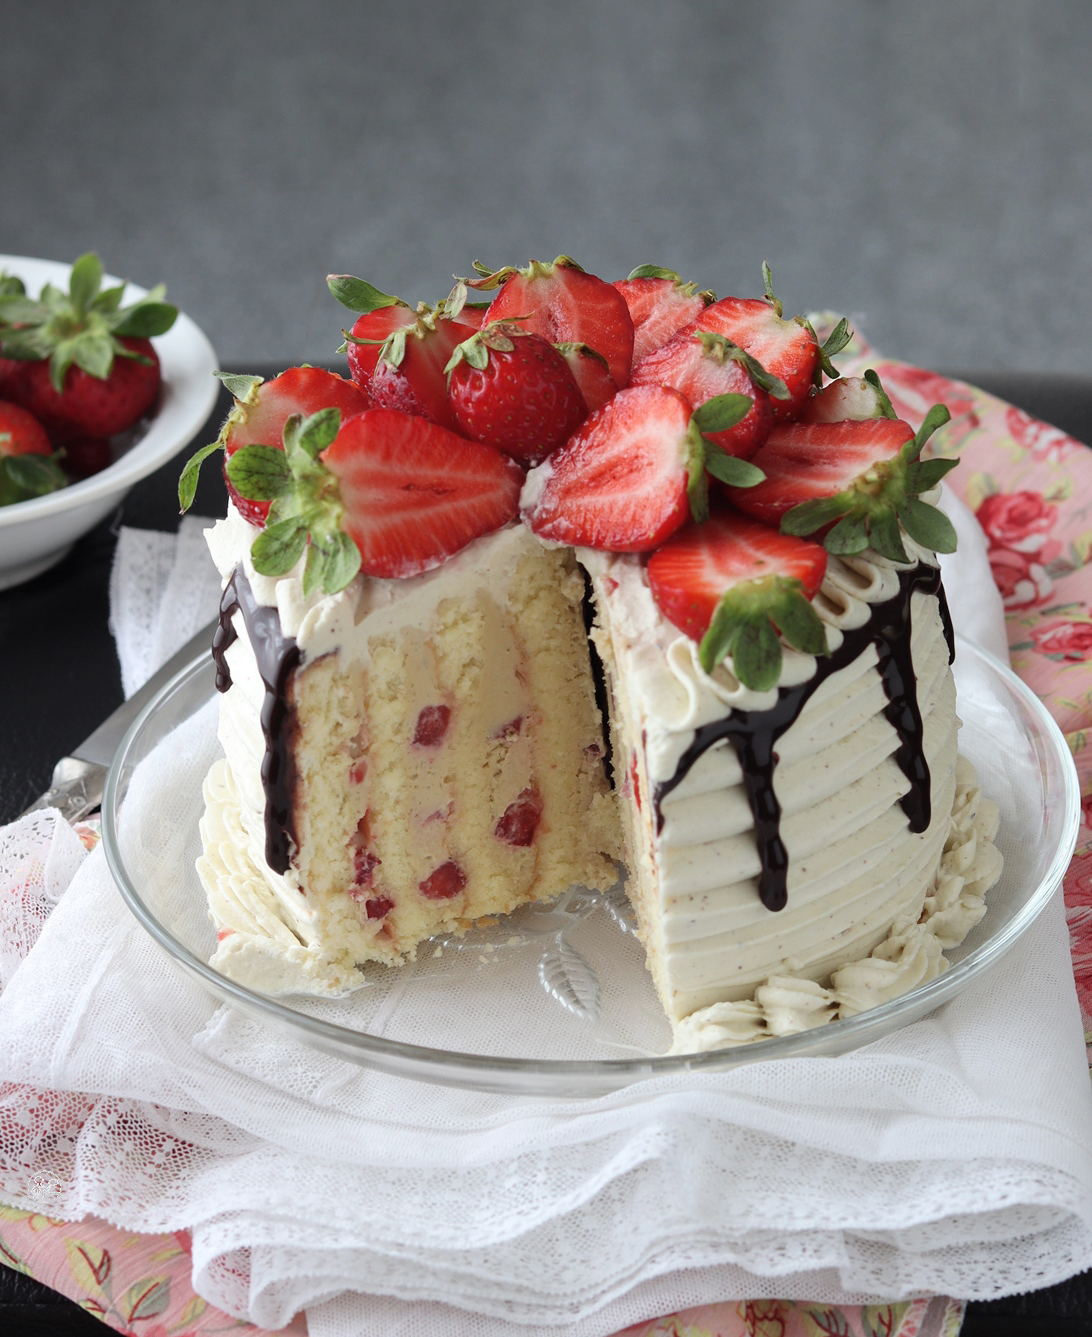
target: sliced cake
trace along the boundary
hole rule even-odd
[[[765,270],[765,298],[719,300],[650,265],[611,286],[562,257],[551,264],[481,272],[436,306],[415,308],[347,275],[330,279],[331,290],[359,315],[347,340],[352,381],[306,367],[269,382],[229,377],[238,402],[218,441],[197,455],[182,479],[184,503],[202,457],[222,447],[233,507],[210,541],[226,585],[217,646],[224,759],[209,776],[201,869],[219,936],[217,968],[266,991],[345,992],[369,962],[402,963],[426,940],[580,885],[608,889],[624,839],[627,882],[652,976],[682,1051],[802,1030],[882,1002],[944,970],[943,954],[984,914],[984,893],[1000,873],[995,811],[958,755],[952,636],[934,552],[950,550],[955,534],[935,503],[949,462],[920,458],[945,411],[938,407],[918,432],[898,420],[875,377],[843,382],[830,361],[848,336],[843,321],[822,344],[806,320],[785,321]],[[615,788],[610,792],[586,627],[585,572],[605,680]],[[487,312],[466,303],[472,289],[499,290]]]

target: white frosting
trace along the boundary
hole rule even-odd
[[[943,855],[933,889],[926,897],[920,919],[897,920],[887,937],[865,958],[845,964],[832,973],[829,989],[807,979],[772,977],[756,989],[754,999],[717,1003],[693,1013],[677,1024],[672,1052],[686,1053],[742,1044],[779,1035],[792,1034],[856,1014],[900,996],[940,975],[949,966],[942,950],[958,945],[985,914],[984,896],[1000,876],[1002,857],[992,842],[998,826],[998,805],[981,797],[972,765],[962,756],[957,763],[956,788]]]
[[[879,1000],[897,973],[896,993],[939,969],[940,946],[965,934],[966,906],[955,908],[952,883],[933,888],[955,791],[957,717],[948,648],[936,599],[918,591],[911,598],[911,648],[931,782],[932,820],[925,833],[912,834],[900,801],[911,786],[893,756],[900,741],[884,713],[888,703],[872,641],[850,662],[821,679],[796,720],[777,740],[773,787],[781,810],[780,833],[789,854],[787,905],[772,912],[758,898],[760,860],[752,811],[736,749],[726,738],[706,750],[660,802],[662,826],[657,830],[654,794],[673,780],[699,729],[738,711],[768,711],[778,699],[776,690],[756,693],[735,679],[730,658],[707,675],[698,662],[698,647],[658,613],[640,557],[584,551],[578,554],[592,577],[604,629],[596,637],[610,665],[616,738],[615,772],[628,796],[636,786],[638,803],[628,805],[630,884],[653,974],[673,1024],[712,1007],[730,1010],[732,1042],[819,1024],[866,995]],[[898,594],[900,566],[870,552],[853,559],[832,558],[815,606],[834,652],[848,631],[868,625],[873,608]],[[785,646],[781,688],[807,683],[816,675],[817,661]],[[843,981],[844,1001],[825,995],[832,971],[878,952],[869,968]],[[928,893],[938,904],[941,920],[926,940],[914,929]],[[935,557],[904,537],[911,563],[935,565]],[[995,852],[980,855],[992,876],[1001,861]],[[692,1023],[681,1046],[699,1043]]]
[[[790,856],[787,906],[770,912],[758,898],[759,853],[740,763],[727,740],[710,747],[661,801],[662,829],[655,830],[652,793],[673,778],[698,729],[736,711],[767,711],[778,691],[754,692],[735,679],[730,658],[706,675],[696,645],[665,620],[653,603],[641,558],[583,550],[577,554],[592,578],[605,630],[597,634],[610,670],[615,719],[632,757],[615,756],[616,781],[630,814],[630,882],[654,976],[677,1034],[676,1051],[706,1048],[810,1028],[894,997],[944,969],[943,948],[959,943],[984,911],[982,896],[1000,873],[1000,857],[992,843],[997,811],[981,799],[968,768],[957,771],[954,687],[935,599],[917,592],[912,599],[912,652],[932,783],[933,819],[926,833],[912,835],[898,802],[910,785],[892,758],[898,739],[883,713],[887,702],[872,642],[850,663],[822,678],[793,725],[778,739],[774,787],[782,812],[780,830]],[[242,865],[264,869],[264,797],[258,772],[265,745],[258,720],[265,690],[239,624],[240,640],[226,652],[233,687],[222,701],[220,735],[239,793],[209,798],[209,884],[219,885],[216,922],[245,931],[224,937],[217,958],[231,957],[229,973],[264,989],[307,988],[325,971],[335,992],[344,987],[314,945],[295,872],[249,884]],[[302,596],[302,566],[278,580],[258,575],[249,558],[256,530],[233,511],[212,530],[208,543],[224,579],[241,563],[258,603],[277,608],[284,633],[295,638],[307,664],[334,650],[364,662],[376,630],[405,631],[428,624],[452,589],[486,588],[503,597],[521,554],[535,551],[539,540],[517,523],[471,545],[440,568],[403,582],[357,578],[337,596]],[[815,605],[832,651],[900,589],[898,566],[871,553],[852,559],[832,559]],[[818,661],[785,646],[781,687],[811,682]],[[905,539],[912,564],[935,558]]]

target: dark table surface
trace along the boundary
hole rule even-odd
[[[0,593],[0,698],[8,704],[0,714],[0,825],[11,820],[48,787],[55,761],[72,750],[123,699],[117,657],[108,623],[108,583],[118,530],[122,526],[174,531],[178,526],[177,479],[185,453],[136,486],[113,514],[82,540],[59,565],[24,585]],[[1092,1337],[1092,1275],[1091,1271],[1054,1287],[996,1301],[971,1303],[963,1330],[965,1337]],[[1092,442],[1092,378],[1008,373],[955,372],[1085,441]],[[0,1334],[74,1334],[104,1330],[98,1319],[30,1279],[0,1266]],[[223,515],[227,499],[215,459],[206,464],[193,511],[204,516]],[[229,406],[229,396],[224,391],[196,444],[213,439]],[[271,376],[279,369],[252,365],[236,369]]]

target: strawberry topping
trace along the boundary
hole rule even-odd
[[[517,515],[522,473],[517,465],[491,446],[468,440],[423,419],[387,409],[372,409],[343,424],[336,438],[320,457],[337,480],[344,513],[340,525],[360,550],[362,572],[375,577],[402,578],[436,567],[474,539],[503,526]]]
[[[542,337],[522,330],[518,325],[489,325],[456,348],[448,365],[448,400],[457,428],[472,439],[490,444],[525,464],[537,464],[570,435],[588,414],[584,399],[565,357]]]
[[[757,385],[744,364],[732,357],[732,346],[719,336],[704,334],[691,326],[675,335],[634,366],[630,384],[664,384],[678,390],[695,408],[722,394],[746,394],[753,400],[750,410],[737,424],[722,432],[708,432],[708,438],[730,455],[746,459],[753,457],[768,435],[772,422],[771,397]]]
[[[918,456],[931,433],[950,418],[946,407],[935,405],[917,432],[901,420],[885,417],[837,422],[799,422],[776,429],[755,459],[767,474],[765,481],[744,494],[728,488],[736,504],[767,524],[779,524],[783,533],[801,535],[823,531],[826,550],[839,555],[855,555],[868,547],[895,562],[910,561],[901,537],[901,529],[923,546],[938,552],[954,552],[957,537],[949,519],[934,506],[921,500],[919,494],[933,488],[958,461],[941,459],[921,461]]]
[[[411,325],[398,328],[382,346],[370,382],[371,399],[375,405],[422,417],[455,431],[457,424],[448,400],[445,370],[457,346],[475,334],[473,328],[447,318],[438,310],[418,317]]]
[[[600,408],[617,393],[618,387],[610,373],[606,359],[586,344],[560,342],[554,346],[567,362],[580,390],[589,413]]]
[[[813,654],[826,654],[825,631],[810,602],[820,585],[826,568],[826,553],[820,545],[781,534],[724,508],[714,513],[703,525],[690,525],[650,557],[647,576],[654,599],[664,616],[692,639],[701,642],[700,660],[707,673],[729,653],[733,654],[735,675],[746,685],[762,691],[775,685],[780,675],[781,653],[777,632],[798,649]]]
[[[334,373],[315,367],[295,367],[287,370],[270,381],[243,377],[233,378],[241,394],[221,433],[225,454],[225,471],[228,459],[244,446],[256,444],[282,448],[284,425],[293,414],[308,416],[328,407],[337,408],[344,419],[364,411],[369,406],[367,397],[354,383]],[[225,473],[228,490],[237,509],[251,524],[263,524],[269,510],[270,502],[247,499],[238,492]]]
[[[663,386],[640,386],[623,390],[588,419],[571,439],[529,476],[520,501],[524,518],[537,535],[550,540],[621,552],[648,551],[658,546],[685,522],[689,514],[688,490],[691,455],[689,403],[675,391]]]
[[[788,510],[803,502],[841,493],[877,463],[893,459],[914,433],[909,425],[897,419],[879,419],[825,423],[796,422],[775,427],[754,460],[766,475],[765,481],[743,493],[729,489],[734,504],[765,524],[777,527]]]

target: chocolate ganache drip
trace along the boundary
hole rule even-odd
[[[265,858],[272,871],[283,874],[289,868],[291,851],[296,844],[293,819],[294,770],[285,723],[289,712],[286,689],[288,678],[300,663],[301,653],[295,640],[282,634],[278,609],[258,604],[243,570],[237,566],[226,584],[220,603],[219,624],[213,638],[212,653],[216,668],[216,690],[226,693],[232,682],[224,653],[237,638],[231,619],[236,611],[241,612],[265,691],[260,720],[266,746],[260,772],[265,798]]]
[[[663,828],[662,802],[710,747],[724,739],[731,741],[739,759],[753,819],[760,860],[759,894],[763,904],[773,912],[784,908],[787,898],[788,853],[780,834],[781,808],[773,787],[777,740],[797,719],[809,698],[824,680],[853,661],[872,641],[876,647],[879,671],[888,702],[883,713],[900,739],[894,757],[910,784],[900,802],[912,832],[925,832],[931,819],[931,782],[923,745],[923,730],[911,653],[911,598],[915,591],[937,596],[950,662],[954,657],[952,626],[938,568],[920,563],[916,568],[899,573],[899,593],[872,608],[872,616],[864,627],[845,631],[842,643],[831,655],[819,659],[812,679],[796,686],[779,688],[777,703],[768,711],[733,711],[723,719],[699,727],[670,780],[657,785],[653,798],[658,832]]]

